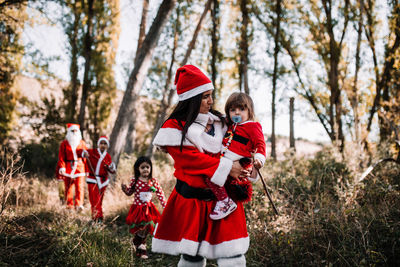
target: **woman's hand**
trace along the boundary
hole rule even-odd
[[[239,162],[238,161],[234,161],[232,167],[232,168],[229,174],[231,176],[234,178],[245,177],[249,177],[251,173],[249,170],[243,169]]]

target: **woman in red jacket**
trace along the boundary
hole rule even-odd
[[[210,80],[196,67],[192,65],[185,65],[177,70],[175,78],[179,102],[174,110],[157,134],[153,143],[171,155],[174,161],[176,185],[169,198],[160,221],[156,228],[152,242],[152,252],[164,253],[181,256],[178,266],[205,266],[207,259],[217,259],[218,266],[246,266],[244,254],[248,251],[249,242],[243,205],[239,202],[236,209],[227,217],[217,221],[210,219],[209,215],[213,210],[216,200],[212,192],[207,186],[205,182],[206,177],[210,178],[211,182],[218,184],[224,184],[228,176],[237,177],[242,174],[248,177],[249,171],[242,169],[239,163],[225,157],[220,157],[221,145],[226,129],[222,115],[210,109],[213,103],[212,94],[213,86]]]

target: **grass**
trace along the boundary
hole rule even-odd
[[[280,215],[275,216],[260,182],[255,185],[253,199],[245,205],[250,242],[250,248],[246,256],[248,267],[272,266],[400,266],[400,166],[392,163],[380,166],[363,181],[357,182],[362,170],[354,157],[338,156],[334,150],[327,148],[310,159],[287,156],[285,160],[278,162],[267,162],[269,167],[262,170]],[[152,253],[148,260],[140,260],[132,256],[130,242],[132,238],[124,221],[133,199],[124,195],[120,189],[120,182],[128,183],[133,159],[129,157],[123,157],[113,187],[108,187],[104,201],[105,223],[100,226],[91,224],[88,202],[83,213],[68,212],[61,206],[58,197],[57,182],[38,177],[28,178],[23,174],[16,172],[3,173],[0,199],[3,211],[0,215],[0,266],[176,266],[179,257]],[[163,158],[154,162],[154,173],[164,188],[168,197],[174,183],[172,166]],[[215,261],[209,261],[206,266],[217,266]],[[149,237],[148,246],[152,243]]]

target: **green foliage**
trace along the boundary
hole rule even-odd
[[[59,144],[64,138],[64,126],[65,122],[63,116],[63,109],[58,107],[53,97],[42,99],[43,103],[43,107],[35,104],[34,103],[32,108],[33,112],[29,114],[31,119],[33,119],[32,127],[36,135],[42,138],[38,141],[33,141],[27,144],[22,144],[19,150],[20,155],[24,163],[24,171],[28,172],[31,175],[44,175],[49,178],[54,177],[55,170],[58,157]]]
[[[35,174],[38,175],[44,175],[47,177],[51,178],[55,176],[55,170],[58,159],[58,155],[59,143],[54,142],[50,143],[31,143],[24,146],[20,149],[20,155],[24,161],[24,166],[23,170],[27,172],[31,175]]]
[[[20,41],[20,37],[23,27],[25,19],[25,13],[23,7],[19,11],[20,5],[11,5],[0,8],[0,104],[0,146],[4,145],[7,140],[8,135],[12,127],[14,112],[18,95],[12,88],[15,77],[19,70],[22,56],[24,48]]]
[[[400,230],[399,226],[400,204],[400,194],[399,187],[400,167],[396,164],[386,165],[367,177],[364,183],[357,183],[352,177],[345,162],[337,160],[329,150],[323,150],[313,159],[291,159],[278,163],[273,164],[267,175],[273,177],[270,182],[273,187],[272,191],[277,197],[276,204],[281,214],[278,218],[273,216],[272,208],[265,205],[265,198],[260,196],[260,188],[256,188],[254,203],[247,207],[250,224],[250,233],[252,245],[247,256],[248,266],[260,266],[259,261],[274,266],[369,266],[377,265],[396,266],[400,264]]]

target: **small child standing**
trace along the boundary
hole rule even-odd
[[[132,241],[134,249],[136,250],[136,256],[140,258],[146,259],[148,258],[146,248],[146,238],[148,234],[153,234],[155,224],[158,222],[161,215],[152,201],[152,193],[155,192],[163,208],[165,207],[166,201],[164,193],[161,187],[155,178],[152,177],[152,161],[147,157],[142,156],[137,159],[134,165],[134,177],[132,177],[129,187],[124,184],[121,185],[122,191],[129,196],[134,194],[134,201],[130,208],[129,212],[126,218],[126,223],[131,226],[129,231],[135,236]]]
[[[97,149],[89,149],[84,151],[84,155],[87,159],[87,165],[86,165],[88,174],[86,180],[88,187],[89,199],[91,206],[91,210],[92,218],[93,222],[101,224],[103,221],[103,211],[102,206],[103,200],[108,183],[109,185],[109,180],[108,173],[115,173],[116,169],[115,165],[112,161],[111,157],[107,150],[109,146],[109,139],[105,136],[101,136],[98,140],[97,145]]]
[[[244,168],[251,170],[253,166],[259,169],[264,165],[266,157],[266,146],[262,129],[261,124],[253,121],[254,119],[254,105],[250,96],[244,93],[234,93],[229,96],[225,106],[225,112],[227,117],[228,129],[223,140],[221,156],[226,157],[234,161],[244,158],[254,158],[253,164],[249,164]],[[237,206],[235,202],[228,195],[225,187],[221,187],[211,182],[210,179],[206,179],[206,183],[211,189],[218,200],[214,209],[210,216],[211,219],[218,220],[227,216],[235,210]]]

